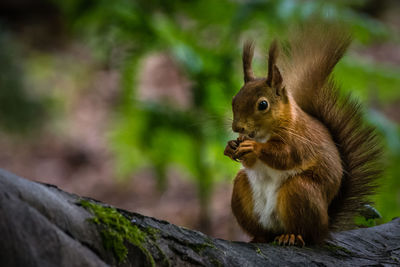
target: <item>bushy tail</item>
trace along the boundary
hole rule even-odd
[[[361,105],[349,95],[341,95],[331,76],[331,72],[336,64],[344,54],[351,41],[351,35],[339,25],[323,23],[310,24],[294,34],[288,45],[286,60],[282,63],[285,84],[300,107],[307,113],[321,121],[328,129],[340,153],[344,171],[340,190],[338,194],[329,206],[330,225],[332,230],[346,229],[354,226],[354,218],[365,205],[369,203],[368,197],[375,192],[377,179],[381,173],[379,161],[381,153],[381,147],[374,128],[365,124]]]

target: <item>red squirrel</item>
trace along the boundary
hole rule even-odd
[[[225,149],[224,154],[236,161],[240,161],[243,167],[238,173],[235,179],[231,202],[232,211],[242,229],[253,238],[252,242],[276,242],[280,245],[292,245],[319,244],[328,237],[331,231],[353,227],[354,218],[369,201],[367,197],[374,192],[376,179],[380,177],[380,143],[373,127],[365,125],[360,105],[349,96],[342,96],[332,77],[332,70],[345,52],[351,41],[351,35],[338,26],[333,25],[313,26],[296,34],[289,43],[287,53],[283,54],[276,40],[272,43],[269,50],[268,65],[268,73],[266,78],[256,78],[252,71],[253,45],[247,41],[243,48],[243,57],[244,85],[232,100],[233,117],[232,130],[240,135],[238,139],[229,141]]]

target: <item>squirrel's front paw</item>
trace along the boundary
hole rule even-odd
[[[256,141],[250,140],[243,140],[245,141],[241,142],[239,146],[236,150],[234,154],[234,159],[238,159],[240,160],[246,155],[249,153],[256,153],[257,147],[258,145]]]
[[[227,145],[224,151],[224,155],[225,155],[236,161],[238,161],[235,157],[234,159],[234,155],[239,145],[239,144],[238,140],[230,140]]]
[[[254,141],[250,140],[246,140],[241,143],[235,152],[234,156],[233,154],[233,159],[236,159],[240,160],[244,167],[251,167],[255,164],[257,159],[257,155],[256,152],[258,148],[258,144]]]

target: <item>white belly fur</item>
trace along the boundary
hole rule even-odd
[[[249,183],[251,187],[253,195],[253,202],[254,213],[258,215],[260,224],[264,226],[266,229],[277,230],[283,227],[281,226],[283,225],[277,224],[276,220],[271,220],[271,216],[276,209],[278,191],[283,182],[289,177],[301,171],[297,169],[282,171],[270,168],[269,166],[259,160],[257,160],[255,164],[250,168],[243,168],[248,177]]]

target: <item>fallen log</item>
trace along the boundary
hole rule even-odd
[[[0,266],[153,266],[306,266],[400,266],[400,219],[395,219],[388,223],[374,227],[335,233],[332,238],[323,245],[303,248],[291,247],[280,247],[273,244],[258,244],[228,241],[209,237],[197,231],[187,229],[153,218],[115,208],[97,201],[65,192],[52,185],[37,183],[19,177],[0,169]]]

